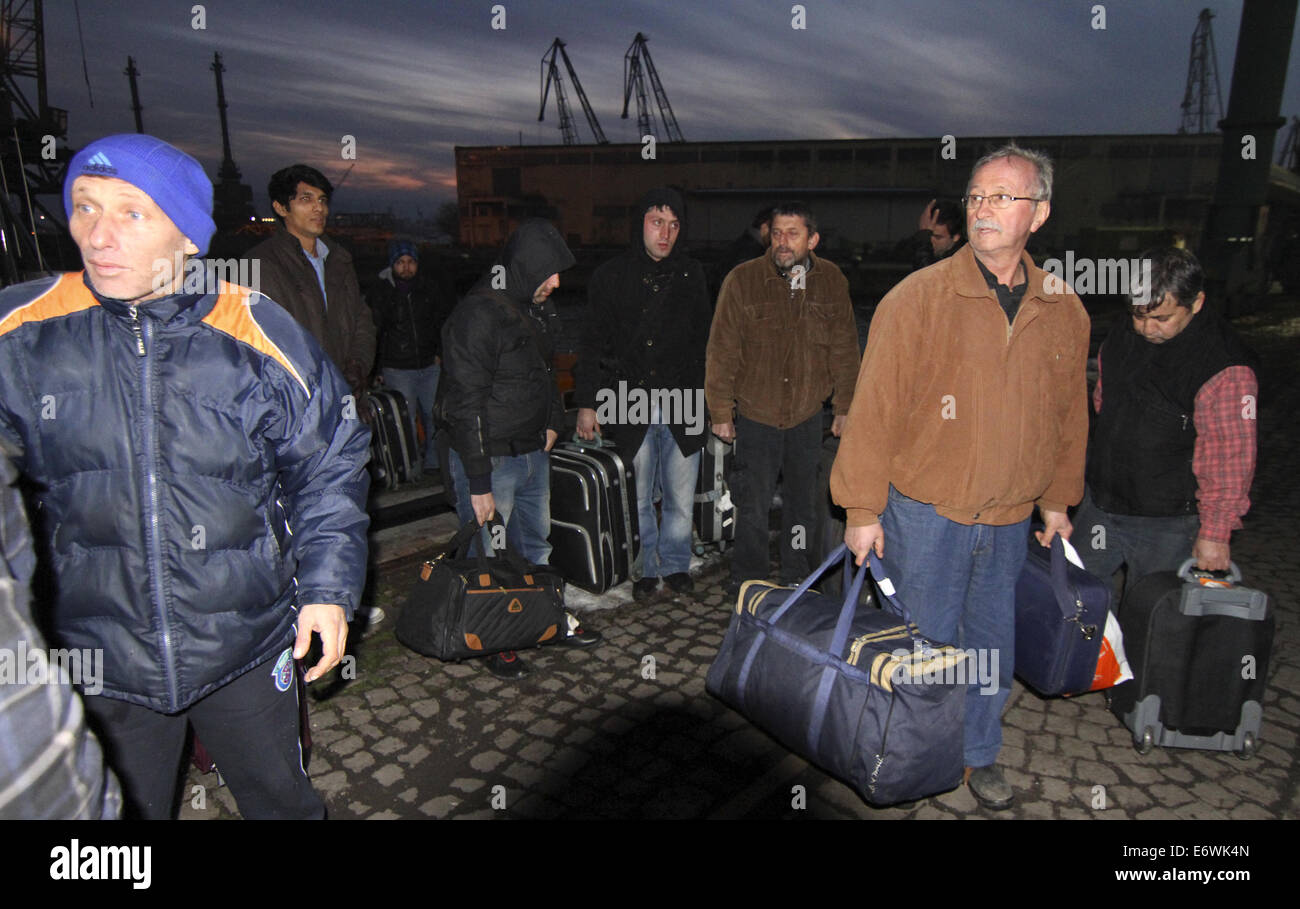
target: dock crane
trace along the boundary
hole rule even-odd
[[[565,50],[565,44],[557,36],[541,61],[541,102],[538,118],[539,123],[544,120],[545,109],[550,87],[554,84],[564,145],[578,144],[576,125],[568,104],[561,75],[557,63],[557,55],[561,58],[577,93],[589,125],[598,144],[608,144],[608,140],[600,126],[574,68]]]
[[[653,135],[653,115],[648,105],[645,81],[648,76],[659,110],[668,142],[681,142],[685,141],[652,60],[648,49],[646,36],[638,31],[624,58],[624,103],[621,118],[627,120],[629,103],[634,89],[637,102],[637,123],[641,136]]]

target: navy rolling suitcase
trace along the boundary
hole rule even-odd
[[[1062,538],[1054,535],[1050,550],[1045,550],[1031,533],[1026,561],[1016,584],[1015,674],[1041,694],[1048,696],[1078,694],[1091,690],[1097,670],[1111,598],[1109,584],[1068,562]]]
[[[884,806],[952,789],[959,784],[963,770],[963,723],[969,661],[965,652],[924,639],[910,621],[874,553],[870,567],[888,601],[905,617],[857,603],[868,567],[858,570],[841,604],[810,589],[814,581],[832,565],[851,558],[842,545],[796,589],[755,580],[743,584],[725,638],[707,676],[705,688],[796,753],[852,786],[868,802]]]
[[[1241,576],[1234,564],[1225,582],[1193,573],[1190,559],[1177,571],[1156,572],[1139,580],[1125,597],[1118,615],[1135,679],[1110,689],[1110,708],[1132,732],[1136,749],[1145,754],[1155,745],[1238,752],[1243,759],[1252,756],[1258,744],[1264,694],[1275,623],[1268,596],[1264,592],[1236,585]]]

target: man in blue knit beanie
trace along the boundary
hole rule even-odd
[[[211,183],[195,159],[152,136],[127,134],[94,141],[71,160],[63,192],[70,230],[85,269],[0,290],[0,436],[42,507],[38,548],[51,582],[34,592],[54,645],[82,654],[80,688],[89,718],[124,789],[127,817],[166,818],[174,814],[182,756],[191,724],[222,772],[247,818],[322,818],[326,810],[305,772],[299,737],[300,691],[294,667],[318,633],[323,655],[304,677],[313,682],[340,662],[365,575],[369,436],[339,371],[288,313],[254,290],[225,282],[195,291],[185,279],[186,261],[205,252],[213,233]]]

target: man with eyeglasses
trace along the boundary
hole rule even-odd
[[[1046,527],[1036,537],[1043,546],[1072,532],[1066,511],[1081,499],[1087,427],[1085,370],[1090,320],[1074,292],[1054,293],[1024,247],[1049,216],[1053,166],[1045,155],[1009,144],[978,160],[965,197],[967,248],[901,281],[878,306],[831,480],[833,498],[847,510],[846,542],[861,562],[871,550],[889,561],[900,594],[925,636],[997,657],[998,684],[991,694],[974,683],[967,691],[964,734],[966,781],[979,804],[995,810],[1009,807],[1015,795],[995,764],[1001,744],[1000,713],[1008,697],[1014,668],[1014,587],[1024,561],[1031,513],[1037,506]]]

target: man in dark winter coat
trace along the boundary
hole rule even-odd
[[[412,241],[398,239],[389,244],[389,268],[380,274],[381,282],[369,301],[378,333],[377,363],[385,386],[402,394],[407,403],[411,421],[411,438],[416,440],[415,419],[419,414],[426,433],[424,454],[415,468],[417,479],[422,465],[424,471],[439,468],[436,446],[433,441],[433,410],[440,374],[441,328],[457,301],[449,283],[436,273],[430,275],[420,268],[418,248]]]
[[[640,230],[630,249],[597,268],[589,284],[589,304],[577,369],[578,434],[590,440],[605,427],[615,435],[622,451],[634,454],[641,546],[641,578],[634,580],[634,598],[646,599],[656,591],[661,577],[675,593],[690,592],[694,585],[688,572],[691,554],[693,501],[699,470],[699,453],[705,442],[704,363],[711,313],[703,266],[683,253],[678,245],[684,208],[680,195],[669,187],[650,190],[638,205]],[[662,521],[656,522],[654,492],[662,492]]]
[[[84,702],[134,816],[165,819],[173,813],[182,754],[191,724],[220,767],[244,818],[323,818],[326,809],[303,769],[294,659],[307,655],[313,632],[321,638],[322,657],[305,675],[310,683],[340,663],[365,578],[369,431],[358,421],[343,378],[309,335],[285,310],[252,290],[222,282],[192,290],[187,259],[203,255],[212,234],[212,186],[198,162],[155,137],[126,133],[91,142],[69,162],[63,202],[86,269],[0,290],[0,434],[41,503],[40,549],[53,581],[40,610],[58,647],[93,655],[99,667],[95,689],[83,684]]]
[[[450,445],[448,471],[455,488],[459,518],[484,523],[496,513],[505,525],[507,544],[530,561],[539,565],[549,561],[550,493],[548,453],[563,429],[563,409],[554,377],[552,340],[559,318],[548,298],[560,284],[559,273],[576,262],[557,229],[542,219],[528,219],[512,234],[494,265],[453,312],[442,329],[443,369],[435,411],[439,426],[449,433]],[[487,669],[502,678],[520,678],[527,672],[518,656],[511,651],[488,658]],[[600,638],[572,622],[568,644],[593,644]]]

